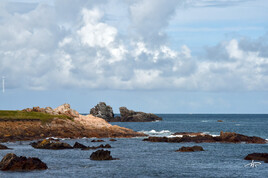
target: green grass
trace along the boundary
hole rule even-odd
[[[22,119],[29,120],[39,120],[43,123],[46,123],[52,121],[53,117],[54,118],[66,119],[73,120],[72,118],[64,115],[51,115],[46,113],[36,112],[30,112],[10,110],[0,110],[0,121],[3,120],[24,120]]]

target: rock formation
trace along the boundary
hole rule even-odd
[[[110,151],[101,149],[102,150],[98,150],[98,151],[92,153],[90,157],[91,160],[114,160],[110,154]]]
[[[268,163],[268,153],[251,153],[253,154],[249,154],[243,159],[248,160],[254,160],[265,161],[263,162]]]
[[[182,147],[178,150],[175,151],[178,152],[191,152],[200,151],[204,151],[204,149],[200,146],[185,147],[184,146]]]
[[[111,106],[105,104],[107,103],[104,102],[100,102],[100,103],[95,106],[95,107],[90,110],[90,114],[94,115],[93,116],[102,118],[109,122],[114,118],[114,115],[113,110]]]
[[[0,150],[9,149],[7,146],[0,144]]]
[[[194,136],[184,135],[181,137],[170,137],[172,138],[164,137],[151,137],[144,139],[144,141],[157,142],[172,142],[176,143],[185,142],[194,142],[198,143],[205,142],[218,142],[237,143],[242,143],[240,142],[250,143],[263,144],[267,143],[265,139],[258,137],[253,136],[253,137],[243,135],[232,132],[221,132],[220,136],[213,136],[205,134],[203,135],[198,135]]]
[[[162,118],[157,116],[157,115],[150,113],[138,112],[132,111],[134,110],[129,110],[125,107],[121,107],[119,108],[121,117],[117,117],[110,121],[113,122],[146,122],[157,121],[162,120]]]
[[[72,118],[79,117],[79,113],[75,110],[71,109],[70,104],[66,104],[66,103],[62,105],[61,105],[54,109],[50,108],[52,107],[41,108],[38,106],[36,107],[23,109],[22,111],[29,112],[38,112],[47,113],[53,115],[66,115]]]
[[[55,150],[64,149],[72,149],[73,147],[66,143],[58,141],[54,141],[45,139],[42,141],[34,142],[33,141],[30,145],[35,148],[38,149],[51,149]]]
[[[9,153],[4,157],[0,163],[0,170],[5,171],[26,171],[39,170],[43,170],[48,168],[46,164],[41,161],[40,159],[32,157],[27,158],[23,156],[21,156],[19,157],[12,153]]]

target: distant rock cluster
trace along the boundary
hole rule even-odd
[[[112,107],[103,102],[100,102],[100,103],[90,110],[90,114],[94,115],[94,116],[103,118],[104,119],[109,122],[146,122],[157,121],[162,120],[162,118],[157,116],[157,115],[151,113],[137,112],[130,110],[125,107],[121,107],[119,108],[120,112],[120,116],[114,117],[114,115]]]

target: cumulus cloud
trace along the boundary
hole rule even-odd
[[[220,43],[207,49],[208,54],[206,60],[201,60],[196,56],[192,55],[191,49],[186,45],[182,45],[180,49],[174,49],[169,44],[165,28],[169,25],[169,21],[176,13],[178,9],[191,1],[164,1],[160,0],[154,1],[148,0],[124,1],[81,1],[74,6],[66,5],[62,6],[59,0],[52,4],[41,3],[32,5],[18,12],[16,9],[8,10],[9,3],[1,3],[0,16],[0,75],[6,75],[9,88],[24,88],[38,90],[42,90],[58,88],[77,88],[122,89],[130,90],[141,89],[165,89],[188,90],[264,90],[268,89],[266,44],[260,40],[234,39]],[[120,11],[122,7],[129,10]],[[121,16],[124,27],[120,22]]]

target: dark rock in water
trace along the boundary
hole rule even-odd
[[[138,112],[132,111],[134,110],[129,110],[125,107],[121,107],[119,108],[121,117],[117,117],[110,121],[113,122],[146,122],[157,121],[162,120],[162,118],[157,116],[157,115],[150,113]]]
[[[90,142],[104,142],[104,140],[95,140],[95,139]]]
[[[75,143],[73,147],[74,148],[79,148],[84,149],[82,148],[86,148],[88,147],[80,143],[76,142]]]
[[[248,160],[254,160],[265,161],[263,162],[268,163],[268,153],[251,153],[253,154],[249,154],[243,159]]]
[[[183,137],[173,137],[169,138],[165,137],[149,137],[143,140],[143,141],[158,142],[172,142],[176,143],[185,142],[194,142],[198,143],[205,142],[220,142],[235,143],[239,143],[243,142],[248,143],[265,144],[266,142],[266,140],[262,138],[253,136],[253,137],[243,135],[232,132],[221,132],[220,136],[216,136],[214,137],[210,135],[206,135],[208,134],[193,136],[183,135]]]
[[[30,143],[31,146],[38,149],[51,149],[55,150],[62,149],[72,149],[73,147],[66,143],[65,143],[58,141],[54,141],[43,139],[45,140],[41,141]]]
[[[44,163],[39,159],[34,157],[32,159],[31,157],[27,158],[23,156],[21,156],[19,157],[12,153],[9,153],[4,157],[0,163],[0,170],[5,171],[26,171],[39,170],[43,170],[48,168],[46,164]]]
[[[92,153],[90,157],[91,160],[114,160],[110,154],[110,151],[101,149],[102,150],[98,150],[98,151]]]
[[[115,139],[111,139],[108,141],[118,141]]]
[[[9,149],[7,146],[0,144],[0,150]]]
[[[186,147],[182,146],[184,147],[182,147],[178,150],[175,151],[178,152],[191,152],[200,151],[204,151],[204,149],[200,146]]]
[[[224,122],[221,120],[217,120],[217,122]]]
[[[192,136],[205,135],[201,132],[176,132],[171,135],[183,135]]]
[[[107,103],[104,102],[100,102],[100,103],[95,106],[95,107],[90,110],[90,114],[92,114],[94,116],[102,118],[109,122],[114,118],[114,115],[113,110],[111,106],[105,104]]]
[[[91,147],[82,148],[82,150],[89,150],[93,149],[106,148],[112,148],[111,145],[107,144],[105,145],[101,144],[100,146],[96,146],[95,148],[95,146]]]

